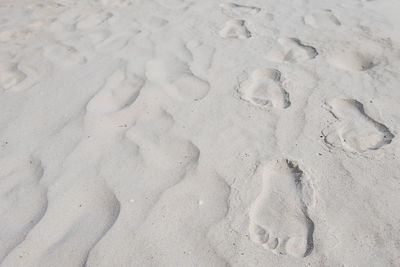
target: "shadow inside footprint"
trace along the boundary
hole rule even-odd
[[[363,104],[356,100],[352,99],[346,99],[336,98],[330,102],[329,106],[331,114],[339,121],[339,125],[337,128],[337,134],[340,140],[342,146],[345,150],[361,152],[369,150],[376,150],[387,144],[390,144],[394,136],[386,126],[374,120],[365,113]],[[326,138],[328,144],[335,146],[334,142],[329,140],[329,135]]]
[[[263,177],[262,190],[251,207],[249,212],[250,222],[249,227],[250,237],[252,241],[261,245],[266,249],[271,249],[275,254],[288,255],[299,257],[304,257],[310,254],[313,249],[313,241],[314,223],[309,217],[308,212],[308,208],[304,200],[304,173],[294,162],[284,159],[267,164],[263,172]]]

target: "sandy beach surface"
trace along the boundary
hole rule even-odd
[[[234,2],[205,0],[0,0],[0,265],[5,267],[24,266],[33,267],[94,266],[115,267],[144,266],[251,266],[322,266],[337,267],[400,266],[400,55],[400,0],[242,0]]]

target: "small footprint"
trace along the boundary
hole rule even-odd
[[[363,104],[356,100],[352,99],[345,99],[337,98],[332,100],[329,105],[330,111],[340,124],[337,128],[337,135],[343,148],[346,150],[354,152],[361,152],[369,150],[376,150],[387,144],[390,144],[394,136],[386,126],[376,121],[367,115],[364,110]],[[325,136],[326,143],[331,146],[335,146],[336,140],[331,134],[327,132],[328,127],[323,133]]]
[[[338,26],[342,25],[338,18],[334,15],[332,11],[328,9],[320,9],[322,10],[317,10],[308,15],[304,16],[304,23],[311,26],[315,28],[325,28],[333,26]]]
[[[250,222],[249,227],[250,237],[253,242],[260,244],[266,249],[270,249],[275,253],[283,255],[289,255],[297,257],[304,257],[310,254],[313,248],[313,234],[314,226],[313,222],[308,216],[307,206],[304,199],[304,173],[294,162],[284,159],[271,162],[264,168],[262,186],[262,190],[251,207],[249,213]]]
[[[289,107],[290,105],[289,95],[286,91],[282,85],[281,78],[281,74],[278,70],[266,68],[262,69],[257,69],[253,71],[249,79],[242,83],[238,89],[240,98],[253,104],[254,105],[262,107],[270,106],[284,109]]]
[[[246,24],[244,20],[236,19],[231,19],[225,23],[219,33],[219,35],[223,38],[245,39],[247,39],[251,37],[251,32],[247,29]]]
[[[314,47],[303,44],[299,39],[293,38],[280,38],[278,41],[279,45],[273,48],[268,54],[268,58],[274,61],[281,62],[287,62],[294,63],[301,62],[315,58],[318,54],[317,50]]]
[[[332,65],[337,68],[350,71],[364,71],[370,69],[376,65],[372,56],[355,51],[334,51],[329,53],[327,57],[327,61]]]
[[[220,5],[220,9],[221,7],[223,13],[227,15],[227,16],[234,17],[249,15],[255,15],[260,12],[261,9],[257,7],[251,6],[241,5],[234,3],[221,3]]]
[[[6,91],[14,88],[15,87],[24,80],[27,78],[26,74],[19,69],[17,63],[7,62],[1,62],[0,65],[0,90],[2,90]]]

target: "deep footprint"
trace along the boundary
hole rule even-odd
[[[386,126],[376,121],[367,115],[364,110],[363,104],[356,100],[352,99],[344,99],[338,98],[331,101],[330,106],[331,113],[339,120],[340,124],[337,130],[337,134],[344,149],[350,151],[356,151],[360,152],[370,150],[376,150],[387,144],[390,144],[394,136]],[[328,137],[326,138],[328,143],[332,144]]]
[[[252,241],[259,244],[275,253],[283,255],[289,255],[297,257],[304,257],[310,254],[313,248],[313,237],[314,225],[312,221],[308,216],[307,207],[303,200],[303,173],[296,164],[288,160],[283,159],[271,162],[265,168],[263,174],[263,182],[261,192],[251,207],[249,212],[250,222],[249,227],[250,237]]]
[[[264,69],[257,69],[253,71],[249,79],[242,84],[239,89],[240,98],[253,104],[254,105],[262,107],[266,107],[270,106],[284,109],[289,107],[290,105],[289,95],[286,91],[282,85],[281,80],[281,74],[278,70],[266,68]]]

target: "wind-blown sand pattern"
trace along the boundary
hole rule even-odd
[[[400,261],[400,148],[398,140],[400,128],[400,39],[399,2],[394,0],[319,1],[315,0],[244,1],[190,0],[0,0],[0,267],[145,266],[398,266]]]

